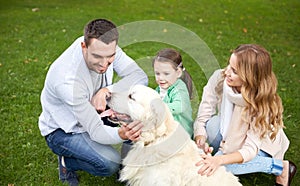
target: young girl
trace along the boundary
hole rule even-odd
[[[211,152],[206,143],[206,138],[217,152],[215,156],[203,155],[204,160],[198,163],[197,165],[205,164],[198,172],[203,175],[210,175],[221,165],[225,165],[226,169],[236,175],[257,172],[262,172],[276,175],[276,185],[290,185],[292,179],[296,171],[296,167],[292,162],[283,160],[285,152],[287,151],[289,145],[289,141],[283,130],[282,114],[283,110],[281,100],[276,92],[277,88],[277,80],[272,70],[272,62],[269,54],[265,49],[260,46],[252,44],[245,44],[238,47],[234,50],[229,60],[229,64],[225,69],[216,71],[209,80],[203,91],[202,100],[199,107],[197,119],[194,124],[194,135],[196,144],[206,152]]]
[[[184,69],[181,56],[179,52],[173,49],[166,48],[158,52],[157,56],[153,59],[153,64],[155,75],[156,82],[159,86],[155,89],[160,95],[163,100],[168,106],[175,120],[179,122],[190,135],[192,138],[193,132],[193,127],[192,110],[190,100],[192,92],[192,81],[190,76],[188,72]]]

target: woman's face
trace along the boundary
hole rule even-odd
[[[229,61],[229,65],[227,67],[225,71],[226,78],[226,82],[228,86],[235,88],[236,88],[236,90],[240,91],[242,85],[242,81],[240,77],[238,76],[237,71],[237,58],[235,54],[232,54]]]

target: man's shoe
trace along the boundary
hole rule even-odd
[[[71,186],[78,186],[79,184],[78,177],[75,171],[68,171],[66,167],[65,168],[64,158],[63,156],[59,156],[58,158],[59,164],[59,181],[60,179],[63,183],[67,183]]]

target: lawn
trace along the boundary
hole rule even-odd
[[[300,151],[298,147],[300,143],[299,133],[300,115],[300,51],[300,0],[246,0],[242,1],[224,0],[215,1],[205,0],[162,1],[134,0],[119,1],[115,0],[104,1],[54,0],[50,1],[42,0],[0,1],[0,24],[1,28],[0,73],[0,117],[1,127],[0,134],[1,138],[0,149],[0,185],[62,185],[58,180],[57,167],[57,158],[49,149],[39,131],[37,123],[41,108],[39,99],[48,67],[77,37],[82,35],[84,25],[89,21],[95,18],[106,18],[112,20],[119,28],[121,36],[120,45],[126,52],[130,56],[136,60],[149,76],[150,81],[149,86],[155,87],[151,65],[151,58],[163,47],[174,47],[182,52],[185,67],[192,76],[194,81],[196,95],[193,101],[193,108],[195,113],[201,97],[203,87],[212,71],[226,65],[231,50],[241,43],[256,43],[262,45],[270,51],[273,61],[273,67],[278,79],[278,92],[282,99],[285,110],[284,115],[285,130],[291,142],[285,158],[294,161],[300,168],[300,162],[298,158]],[[239,176],[243,185],[255,185],[268,186],[273,185],[275,178],[271,175],[257,173],[248,175]],[[81,185],[123,185],[116,182],[114,177],[96,177],[80,171]],[[292,185],[300,185],[299,173],[295,177]]]

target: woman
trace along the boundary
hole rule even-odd
[[[220,165],[224,165],[226,169],[236,175],[257,172],[262,172],[276,175],[276,185],[290,185],[292,179],[296,171],[296,166],[290,161],[283,160],[284,155],[289,145],[289,141],[283,130],[282,114],[283,110],[281,100],[277,93],[277,80],[272,70],[272,62],[269,54],[263,47],[252,44],[245,44],[237,47],[233,52],[229,60],[229,64],[225,69],[216,71],[209,80],[203,91],[202,100],[200,104],[197,118],[194,124],[194,138],[197,145],[207,153],[211,153],[212,150],[205,141],[207,140],[216,152],[215,156],[203,155],[204,160],[196,164],[198,165],[205,164],[199,171],[199,174],[210,176]]]

